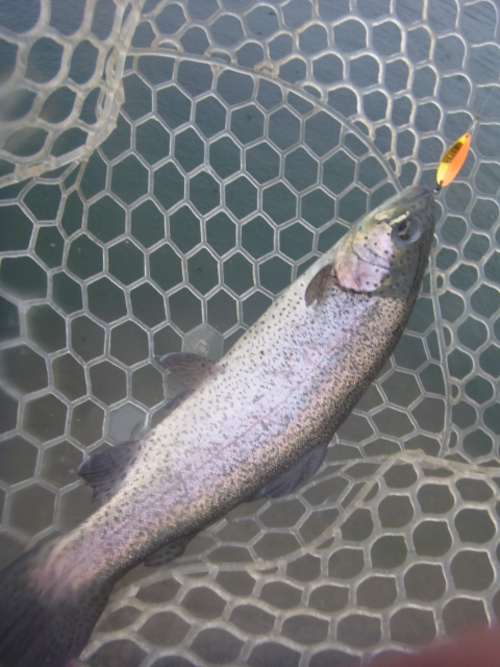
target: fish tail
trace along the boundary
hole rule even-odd
[[[108,581],[98,582],[76,590],[63,572],[56,582],[47,578],[46,565],[53,543],[40,547],[36,547],[24,554],[0,572],[0,667],[66,667],[83,649],[105,605],[113,584]]]

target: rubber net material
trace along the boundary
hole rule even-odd
[[[336,241],[349,225],[399,187],[418,182],[432,188],[439,157],[480,112],[468,160],[456,181],[437,197],[438,224],[430,268],[410,323],[392,358],[333,441],[325,465],[300,493],[280,500],[243,505],[195,539],[174,566],[132,571],[118,586],[82,658],[82,665],[321,665],[366,663],[379,652],[405,650],[500,615],[498,544],[500,322],[499,318],[500,62],[498,6],[493,2],[318,1],[56,2],[31,1],[21,13],[9,2],[1,9],[0,196],[3,409],[0,478],[0,499],[3,503],[0,557],[4,565],[27,547],[72,528],[92,512],[89,491],[75,475],[83,456],[107,443],[125,442],[160,419],[165,402],[179,388],[162,373],[155,356],[183,348],[218,359],[300,271]]]

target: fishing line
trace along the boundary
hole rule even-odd
[[[435,189],[437,193],[452,182],[458,174],[464,163],[469,152],[472,131],[476,123],[480,121],[480,117],[500,81],[500,78],[497,82],[493,83],[489,92],[477,115],[473,119],[466,133],[457,139],[444,154],[439,163],[436,172],[436,184]],[[441,446],[444,450],[445,443],[450,441],[452,426],[451,412],[452,408],[451,376],[446,372],[444,411],[445,411],[444,420],[445,426],[442,433]],[[431,298],[435,314],[439,313],[441,308],[438,297],[439,288],[437,283],[438,273],[435,260],[435,252],[430,254]],[[442,360],[447,359],[447,347],[442,326],[437,326],[436,331],[438,342],[439,353]]]
[[[496,88],[498,81],[493,84],[479,112],[474,118],[467,132],[457,139],[452,145],[444,154],[439,163],[436,172],[436,184],[435,189],[437,193],[452,182],[458,174],[462,167],[466,159],[470,149],[471,135],[473,127],[480,119],[480,115],[484,110]]]

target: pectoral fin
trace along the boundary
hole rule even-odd
[[[305,300],[307,307],[317,305],[324,298],[325,294],[336,282],[334,269],[332,264],[328,264],[319,271],[310,282],[305,291]]]
[[[93,498],[94,501],[114,494],[120,487],[130,467],[136,459],[139,443],[135,441],[120,444],[103,451],[97,452],[82,462],[78,469],[78,474],[94,489]]]
[[[149,567],[153,567],[163,565],[170,562],[181,555],[192,538],[194,536],[190,535],[190,536],[178,540],[165,545],[150,555],[145,559],[144,564]]]
[[[179,353],[173,352],[162,356],[158,361],[162,366],[171,372],[189,389],[196,389],[201,383],[215,372],[217,367],[216,363],[200,355],[194,353],[184,352]]]
[[[325,443],[315,447],[303,457],[300,461],[287,471],[274,479],[263,487],[260,490],[251,500],[256,500],[264,498],[277,498],[291,493],[298,489],[302,484],[316,473],[323,461],[329,444]]]

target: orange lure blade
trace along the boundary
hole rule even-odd
[[[469,151],[472,132],[468,131],[459,138],[446,152],[443,156],[438,166],[436,174],[437,190],[450,184],[454,179],[462,167],[465,161]]]

